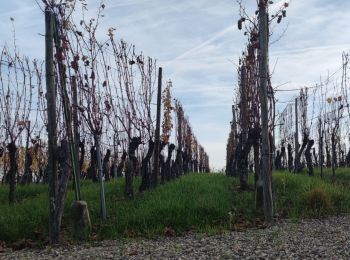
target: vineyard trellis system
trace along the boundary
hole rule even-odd
[[[343,53],[342,58],[342,64],[339,70],[331,76],[327,76],[326,79],[317,84],[313,87],[306,87],[301,89],[299,94],[295,101],[287,105],[278,116],[279,135],[277,137],[278,142],[276,146],[277,152],[275,163],[276,169],[289,169],[289,171],[300,172],[306,167],[310,176],[314,176],[314,167],[319,167],[321,177],[323,177],[323,169],[326,167],[332,169],[333,178],[336,178],[336,167],[350,167],[349,136],[349,115],[348,78],[347,73],[349,69],[349,53]],[[287,154],[282,153],[286,145],[295,151],[295,158],[293,166],[293,157],[292,153]],[[299,149],[300,136],[302,143]],[[287,159],[289,163],[286,165]]]
[[[272,151],[274,146],[273,133],[275,117],[275,106],[276,102],[270,78],[270,72],[268,62],[268,57],[269,41],[271,33],[269,27],[275,21],[279,24],[286,15],[286,10],[288,6],[287,2],[282,5],[271,17],[267,12],[272,1],[258,0],[258,8],[254,16],[250,16],[247,12],[241,1],[237,1],[240,8],[240,18],[238,22],[238,29],[243,30],[248,39],[247,47],[239,61],[238,72],[238,92],[236,104],[232,106],[233,119],[227,145],[226,166],[226,173],[230,176],[239,176],[240,180],[240,189],[244,191],[248,190],[248,170],[254,168],[255,172],[255,184],[257,208],[264,210],[265,221],[271,221],[273,216],[273,207],[271,183]],[[253,147],[253,160],[250,160],[250,152]]]
[[[135,46],[115,38],[115,28],[108,28],[108,39],[98,40],[99,24],[106,6],[102,1],[95,18],[86,20],[87,4],[83,1],[43,1],[46,28],[45,32],[46,52],[45,63],[20,55],[16,45],[11,49],[7,44],[2,48],[0,59],[0,121],[2,183],[10,186],[9,199],[10,203],[15,203],[15,189],[17,184],[42,183],[49,183],[50,233],[50,244],[57,244],[60,239],[60,228],[65,198],[69,180],[73,181],[75,201],[83,200],[79,184],[81,179],[88,179],[100,184],[101,219],[107,217],[104,182],[116,178],[125,176],[125,198],[132,199],[134,195],[133,182],[134,176],[141,176],[140,192],[157,186],[159,177],[161,183],[175,179],[188,172],[209,172],[209,157],[195,136],[189,120],[180,101],[172,97],[173,83],[169,80],[163,90],[162,70],[157,71],[156,60],[136,51]],[[80,4],[82,11],[82,19],[77,23],[77,9]]]
[[[301,173],[305,167],[310,177],[314,175],[314,167],[319,167],[321,178],[325,167],[330,168],[335,179],[337,167],[350,167],[350,134],[349,130],[350,118],[350,111],[348,91],[349,87],[349,53],[343,53],[341,67],[334,73],[328,76],[322,81],[314,86],[295,89],[282,89],[272,88],[271,77],[267,66],[267,74],[262,73],[266,68],[264,62],[264,55],[268,55],[268,49],[263,36],[265,27],[269,28],[272,21],[276,20],[279,24],[286,16],[286,8],[290,5],[286,1],[275,13],[265,20],[260,17],[266,14],[267,7],[273,2],[260,0],[258,4],[258,9],[253,17],[249,16],[241,1],[238,1],[240,8],[240,19],[237,27],[248,37],[247,47],[239,61],[237,98],[232,108],[233,117],[227,145],[226,166],[226,174],[230,176],[240,176],[240,190],[248,190],[248,174],[249,170],[255,173],[255,182],[256,204],[257,210],[262,207],[262,194],[264,194],[264,205],[265,219],[270,219],[271,215],[267,214],[271,206],[266,204],[266,190],[271,191],[267,184],[271,185],[271,169],[287,170],[293,173]],[[277,91],[295,91],[299,90],[298,96],[286,102],[280,102],[274,97]],[[280,112],[276,112],[276,107],[280,109],[280,104],[288,103]],[[268,172],[268,177],[263,186],[263,172]],[[268,137],[264,139],[264,130],[268,132]],[[268,29],[268,39],[271,34]],[[266,112],[266,101],[268,110]]]

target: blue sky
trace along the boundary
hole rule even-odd
[[[177,0],[106,0],[105,17],[101,25],[101,34],[107,33],[107,27],[116,27],[116,36],[135,44],[138,50],[142,50],[145,54],[158,59],[158,65],[164,67],[164,77],[173,81],[174,95],[181,100],[199,141],[209,153],[211,165],[217,168],[225,166],[225,152],[231,117],[231,107],[234,96],[234,88],[237,82],[235,65],[245,45],[245,36],[237,29],[238,7],[234,0],[199,0],[193,1]],[[313,85],[319,81],[320,77],[337,70],[341,66],[341,52],[350,50],[350,0],[292,0],[287,11],[287,18],[274,30],[276,38],[284,28],[288,27],[284,36],[270,48],[270,63],[272,68],[276,63],[272,81],[275,86],[287,83],[281,89],[297,88]],[[15,18],[16,38],[21,52],[34,57],[43,58],[44,40],[42,35],[44,31],[44,17],[34,0],[3,1],[0,11],[0,21],[3,26],[0,32],[0,45],[13,40],[10,17]],[[294,97],[298,92],[277,92],[277,98],[281,101],[287,101]],[[91,17],[99,1],[88,0]],[[254,1],[246,0],[249,10],[254,11]],[[279,104],[277,108],[282,109],[286,104]],[[277,5],[284,1],[275,1]]]

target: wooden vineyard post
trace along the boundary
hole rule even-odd
[[[154,163],[152,175],[152,180],[151,185],[152,187],[156,187],[158,182],[158,178],[160,169],[159,164],[160,143],[160,130],[161,110],[161,104],[162,84],[162,69],[160,66],[158,73],[158,82],[157,103],[157,109],[156,120],[155,139],[154,158],[153,157]]]
[[[105,193],[103,177],[102,168],[102,161],[100,145],[100,137],[99,135],[95,135],[94,138],[95,138],[95,142],[97,158],[98,169],[98,173],[100,188],[100,198],[101,216],[104,221],[107,217],[106,204],[105,197]]]
[[[240,119],[241,125],[241,138],[242,148],[241,153],[244,157],[245,158],[241,157],[240,158],[245,160],[243,160],[239,162],[239,168],[240,188],[243,190],[247,190],[248,186],[248,164],[245,162],[248,162],[248,154],[243,154],[244,149],[247,144],[248,138],[248,120],[247,116],[248,112],[247,95],[247,69],[246,65],[241,67],[240,82],[241,104],[241,115]]]
[[[183,142],[182,138],[183,132],[182,134],[183,122],[183,111],[182,107],[178,102],[177,104],[177,123],[178,121],[177,130],[178,134],[177,135],[178,146],[179,160],[179,175],[183,175],[184,174],[183,165],[183,145],[182,147]]]
[[[299,150],[298,133],[298,100],[296,97],[295,102],[295,151],[294,168],[294,173],[295,173],[299,170],[297,169],[299,162],[298,154]]]
[[[56,201],[58,190],[58,185],[57,162],[55,155],[57,150],[57,137],[56,114],[56,92],[55,87],[54,64],[53,41],[53,23],[54,19],[52,11],[47,8],[45,11],[45,58],[46,80],[46,91],[48,122],[47,126],[48,136],[48,164],[47,168],[49,183],[49,237],[51,246],[59,242],[59,224],[55,215],[56,209]]]
[[[322,120],[320,116],[319,118],[319,127],[318,125],[319,129],[318,128],[319,132],[319,155],[320,171],[320,175],[322,179],[323,177],[323,162],[324,164],[323,155],[323,139],[322,124]]]
[[[25,122],[27,133],[25,149],[25,155],[24,170],[25,178],[24,182],[22,179],[22,183],[24,184],[28,184],[30,183],[30,179],[28,174],[29,174],[30,169],[29,158],[29,143],[31,127],[31,122],[30,120]]]
[[[62,105],[65,122],[65,126],[68,140],[70,149],[71,160],[73,173],[73,180],[75,196],[75,200],[78,201],[80,200],[80,191],[78,177],[79,173],[78,172],[78,158],[75,147],[74,134],[72,128],[71,108],[69,102],[68,92],[67,89],[65,72],[65,68],[62,62],[58,62],[59,75],[60,81],[60,86],[61,92],[60,90],[62,101]],[[58,29],[59,23],[58,19],[55,17],[54,24],[54,30],[53,35],[57,54],[61,51],[61,46],[60,39],[62,38]]]
[[[76,175],[74,181],[76,181],[75,186],[74,184],[75,189],[77,189],[78,198],[80,201],[80,186],[79,182],[80,176],[80,171],[81,171],[79,163],[79,145],[80,137],[78,127],[79,129],[78,116],[78,105],[77,88],[76,77],[72,76],[71,80],[72,88],[72,110],[73,132],[73,141],[74,139],[73,147],[74,151],[73,156],[73,161],[75,162],[72,167],[75,167],[75,173]]]
[[[269,138],[268,121],[268,99],[267,95],[268,73],[268,23],[267,4],[265,0],[259,0],[259,40],[260,44],[259,55],[259,76],[260,88],[259,90],[261,106],[262,133],[262,165],[261,174],[263,182],[264,211],[265,221],[271,222],[273,217],[273,201],[272,196],[271,181],[272,177],[271,175],[270,152]]]

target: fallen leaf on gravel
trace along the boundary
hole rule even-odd
[[[94,241],[98,240],[98,235],[96,233],[92,233],[90,236],[90,240]]]
[[[263,229],[267,228],[267,226],[262,219],[258,218],[256,218],[254,222],[254,227],[258,228],[259,229]]]
[[[134,256],[138,255],[138,252],[135,250],[132,251],[127,254],[130,256]]]
[[[241,247],[238,245],[233,245],[232,250],[235,252],[237,252],[241,250]]]
[[[246,231],[247,227],[246,223],[236,223],[234,226],[234,230],[239,232],[243,232]]]
[[[168,237],[173,237],[175,236],[175,232],[172,228],[168,227],[165,227],[163,231],[163,234]]]
[[[16,241],[18,242],[13,243],[12,248],[15,250],[21,250],[25,248],[32,248],[36,245],[35,244],[32,240],[28,239],[22,239],[20,240]]]
[[[136,236],[136,232],[134,230],[130,229],[129,229],[125,231],[126,236],[130,238],[135,237]]]

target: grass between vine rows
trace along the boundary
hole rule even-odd
[[[93,230],[93,239],[102,239],[141,236],[151,237],[163,234],[165,227],[178,234],[190,230],[207,232],[227,229],[228,225],[227,218],[233,199],[233,195],[230,188],[235,180],[222,175],[214,174],[190,174],[160,186],[156,189],[141,194],[137,192],[134,200],[127,200],[123,198],[124,180],[120,179],[105,183],[107,211],[108,218],[105,222],[100,219],[99,196],[99,184],[88,181],[82,182],[81,187],[82,197],[88,204]],[[0,186],[0,239],[10,243],[22,238],[28,238],[34,240],[47,236],[48,230],[48,209],[47,186],[41,185],[18,186],[16,193],[18,202],[14,205],[8,205],[7,199],[8,187]],[[67,197],[63,221],[63,232],[64,238],[69,239],[69,218],[70,206],[73,201],[73,191],[70,190]],[[134,187],[136,192],[139,186],[139,179],[136,179]]]
[[[82,199],[87,201],[93,227],[91,240],[110,239],[130,237],[152,237],[165,234],[178,235],[188,231],[193,231],[201,233],[219,233],[230,229],[232,220],[227,212],[232,211],[238,217],[233,221],[253,223],[257,216],[254,205],[253,175],[249,177],[250,190],[246,192],[238,191],[239,179],[217,174],[188,174],[172,182],[161,185],[157,189],[141,194],[136,191],[135,200],[125,200],[123,196],[124,180],[120,179],[105,183],[108,219],[103,222],[99,217],[99,184],[84,180],[81,185]],[[349,188],[350,170],[338,170],[338,181],[334,182],[327,171],[324,181],[316,176],[311,178],[304,174],[293,174],[285,172],[275,172],[273,176],[273,186],[276,212],[281,216],[295,219],[326,216],[350,212],[350,192]],[[39,244],[45,244],[47,240],[48,228],[48,208],[47,185],[41,185],[18,186],[16,193],[17,201],[14,205],[7,205],[8,188],[0,185],[0,240],[10,244],[21,239],[30,239]],[[70,222],[69,218],[70,206],[73,201],[73,192],[70,185],[70,190],[66,201],[62,227],[63,240],[71,240],[69,229]],[[135,180],[135,192],[139,185],[139,179]]]

